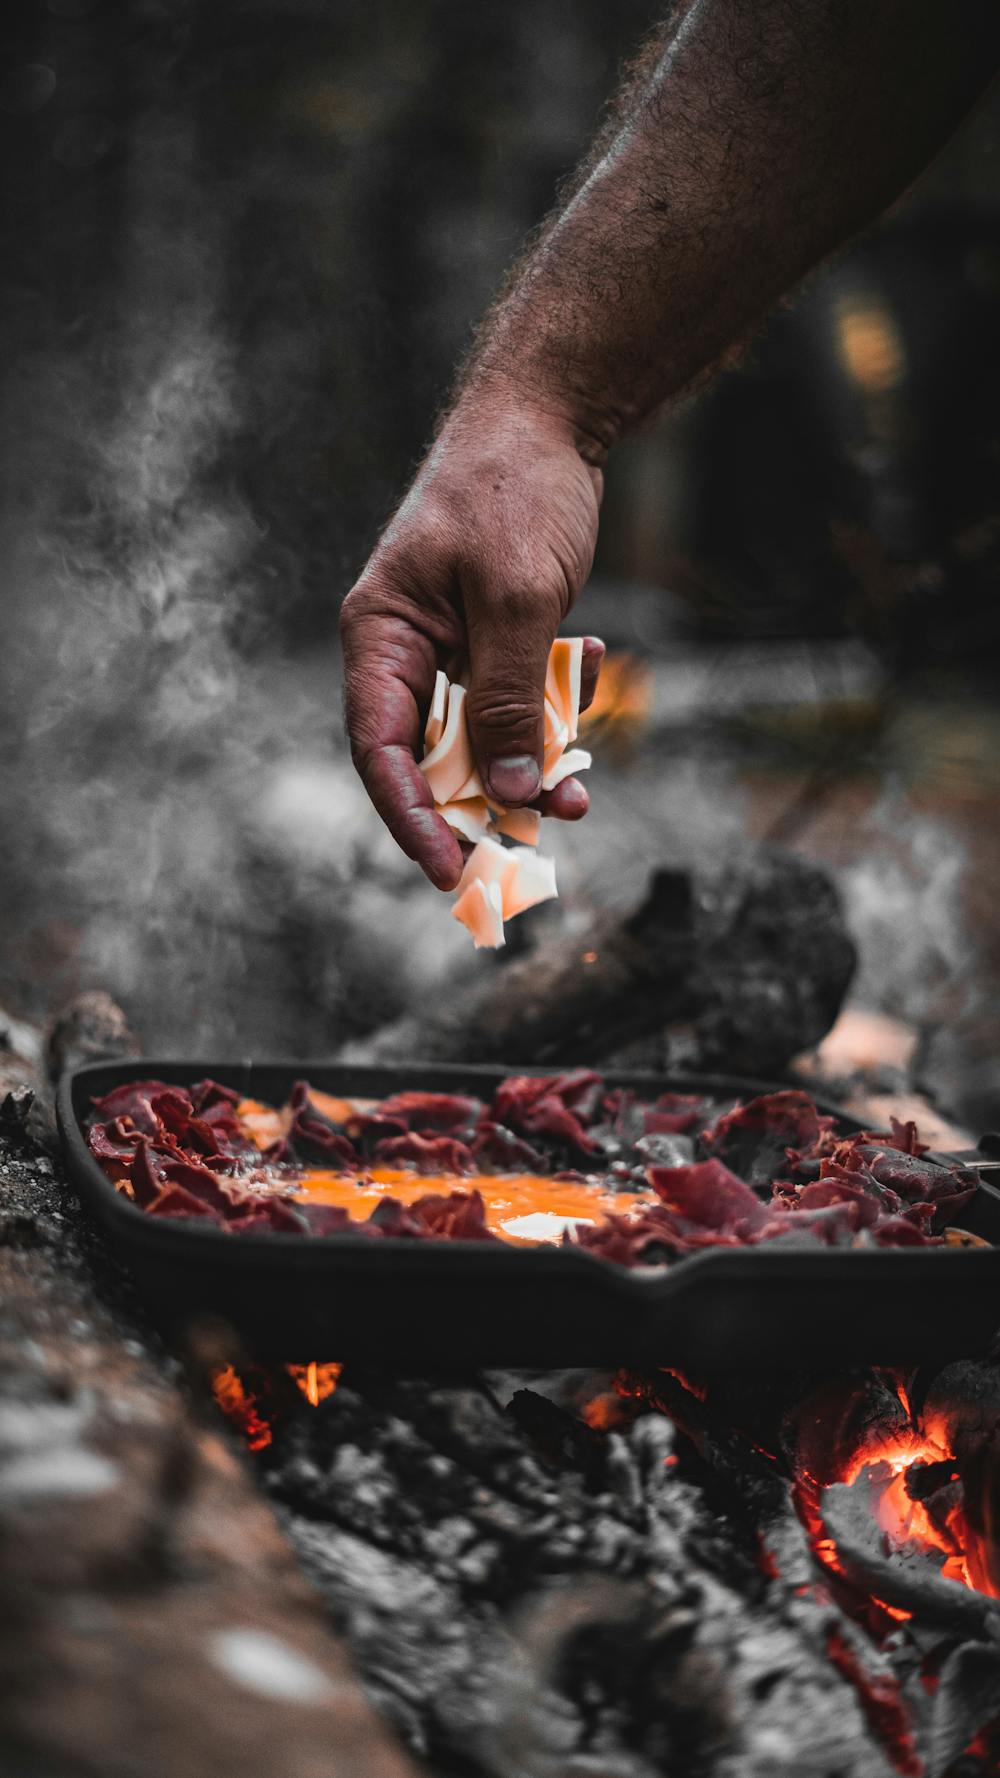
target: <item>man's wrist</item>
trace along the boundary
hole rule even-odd
[[[559,378],[535,374],[519,361],[501,366],[484,358],[470,365],[441,429],[462,432],[468,419],[480,430],[485,420],[502,432],[522,429],[549,434],[553,442],[570,446],[591,466],[602,469],[621,430],[619,416],[609,411],[607,405],[571,388]]]

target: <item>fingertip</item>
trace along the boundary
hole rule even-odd
[[[410,854],[421,867],[432,884],[443,892],[449,892],[457,888],[464,866],[464,859],[461,846],[449,827],[433,808],[415,808],[410,810],[407,824],[411,841]]]
[[[575,821],[581,819],[588,811],[590,804],[588,792],[580,781],[573,777],[568,777],[542,798],[539,805],[543,814],[565,821]]]
[[[606,651],[605,645],[600,638],[589,636],[584,639],[581,666],[581,679],[579,708],[581,712],[589,708],[595,695],[602,665]]]

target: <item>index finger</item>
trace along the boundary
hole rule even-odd
[[[435,886],[445,891],[456,887],[463,867],[461,848],[448,826],[436,811],[431,790],[416,761],[421,734],[419,697],[429,701],[436,665],[433,644],[398,617],[367,612],[348,617],[345,612],[344,637],[346,722],[354,762],[373,804],[403,852],[420,865]]]

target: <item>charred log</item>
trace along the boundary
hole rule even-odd
[[[643,902],[624,918],[604,914],[583,932],[564,936],[433,1008],[426,1007],[352,1047],[351,1060],[379,1061],[417,1054],[429,1060],[537,1064],[595,1062],[654,1032],[662,1038],[670,1066],[732,1069],[758,1078],[780,1072],[792,1055],[817,1043],[838,1015],[856,960],[836,891],[822,868],[796,857],[768,852],[732,868],[728,875],[705,880],[677,870],[656,872]]]

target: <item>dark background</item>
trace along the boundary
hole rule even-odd
[[[472,959],[440,902],[381,835],[352,778],[340,734],[336,607],[417,459],[483,306],[595,127],[620,65],[658,15],[648,4],[545,0],[506,5],[177,0],[13,0],[2,15],[2,382],[0,386],[0,759],[0,990],[16,1009],[37,1012],[74,987],[100,982],[123,996],[152,1046],[320,1051],[492,960]],[[591,823],[556,839],[565,918],[635,892],[652,864],[773,836],[829,859],[841,878],[863,954],[857,997],[918,1027],[931,1082],[982,1119],[1000,1106],[996,1067],[998,723],[994,693],[1000,547],[1000,106],[992,95],[906,201],[808,285],[710,391],[613,459],[595,581],[574,628],[598,629],[620,654],[624,702],[606,716]]]

